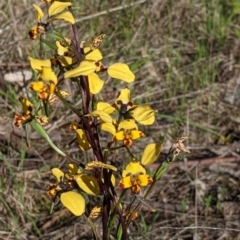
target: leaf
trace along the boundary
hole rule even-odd
[[[70,210],[73,214],[77,216],[81,216],[84,213],[85,209],[85,199],[79,193],[71,191],[67,192],[61,193],[60,200],[64,206]]]
[[[150,164],[154,162],[157,158],[161,151],[162,143],[150,143],[152,144],[148,144],[144,150],[144,151],[141,158],[141,164],[145,166]]]
[[[55,50],[57,50],[57,46],[51,42],[46,40],[47,39],[41,38],[40,37],[40,42],[44,43],[46,45],[52,49]]]
[[[50,36],[51,34],[51,37],[57,40],[61,41],[65,41],[65,40],[61,33],[54,29],[52,29],[49,33]]]
[[[119,79],[129,83],[133,82],[135,78],[135,76],[131,70],[129,69],[128,65],[127,65],[123,63],[116,63],[108,67],[107,71],[109,75],[113,78]]]
[[[50,17],[59,13],[60,13],[66,8],[73,5],[72,4],[71,2],[64,2],[54,1],[49,8],[48,12],[49,16]]]
[[[94,72],[96,68],[96,65],[94,63],[86,61],[82,61],[77,68],[70,70],[66,72],[65,71],[64,78],[71,78],[81,76],[79,75],[86,76]]]
[[[55,151],[61,155],[61,156],[66,157],[66,154],[59,149],[52,141],[45,130],[44,129],[34,118],[31,122],[31,126],[42,136]]]
[[[71,12],[67,11],[65,12],[64,12],[60,14],[53,18],[55,19],[52,20],[63,20],[72,24],[75,24],[75,20]]]

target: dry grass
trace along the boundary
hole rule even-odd
[[[104,32],[107,36],[102,48],[106,62],[123,61],[129,64],[137,76],[137,81],[129,87],[133,92],[133,100],[138,103],[149,102],[158,112],[158,119],[155,125],[150,128],[145,129],[147,137],[139,148],[143,148],[145,143],[151,141],[166,141],[159,161],[160,163],[173,140],[182,134],[191,136],[187,143],[192,154],[183,157],[185,164],[172,168],[163,177],[149,199],[150,203],[158,210],[154,214],[145,209],[138,221],[139,231],[133,228],[131,239],[240,239],[239,210],[239,188],[240,116],[239,111],[240,77],[240,42],[239,38],[240,30],[239,8],[232,1],[212,0],[158,0],[132,1],[132,6],[126,6],[130,1],[90,1],[78,4],[77,14],[80,40],[91,40],[93,36]],[[36,15],[28,1],[7,0],[0,3],[1,38],[0,43],[0,104],[1,108],[0,123],[0,169],[1,173],[0,184],[0,239],[92,239],[91,231],[84,218],[75,218],[59,206],[53,215],[49,215],[50,201],[46,195],[47,186],[52,180],[49,171],[51,167],[64,165],[63,159],[53,152],[34,132],[30,134],[31,147],[27,149],[23,131],[12,128],[12,114],[19,110],[18,97],[26,94],[25,87],[28,83],[9,83],[4,80],[4,73],[27,69],[28,64],[27,55],[39,56],[39,41],[32,42],[26,37]],[[68,124],[76,119],[71,112],[63,114],[63,108],[59,106],[54,123],[46,128],[56,145],[63,147],[74,137],[68,130]],[[124,84],[116,81],[112,82],[108,79],[103,98],[110,101],[116,94],[115,89],[123,88]],[[200,161],[192,166],[191,161],[206,159],[211,157],[222,158],[222,162],[217,164],[212,161],[205,165]],[[76,146],[67,152],[73,157],[80,158],[78,148]],[[227,163],[225,157],[234,156],[235,160]],[[68,35],[69,29],[62,25],[61,30]],[[40,55],[48,56],[49,52],[45,49]]]

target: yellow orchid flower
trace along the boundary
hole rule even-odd
[[[80,188],[84,191],[89,195],[93,195],[95,196],[99,195],[100,191],[99,185],[97,179],[91,175],[86,174],[81,171],[77,166],[76,164],[69,164],[69,174],[66,174],[69,179],[74,179]]]
[[[64,74],[64,78],[72,78],[80,76],[87,76],[88,78],[90,92],[93,94],[96,94],[100,92],[104,84],[104,81],[100,79],[98,75],[95,72],[97,68],[97,67],[94,62],[85,60],[79,64],[79,66],[71,70],[65,72]]]
[[[44,125],[48,123],[48,117],[44,116],[34,116],[32,112],[33,110],[33,105],[28,99],[21,97],[19,99],[20,103],[21,101],[22,107],[22,113],[20,114],[15,114],[14,117],[15,122],[14,125],[17,128],[21,127],[19,126],[21,125],[31,121],[33,118],[37,120],[41,125]]]
[[[153,182],[152,178],[148,175],[147,176],[146,171],[142,165],[138,162],[130,162],[123,171],[122,175],[122,179],[120,180],[119,187],[121,189],[131,188],[131,191],[135,194],[139,194],[140,192],[141,187],[143,187],[149,185]]]
[[[101,51],[100,52],[99,48],[105,36],[105,34],[102,34],[95,38],[94,39],[90,45],[85,47],[85,41],[82,41],[80,45],[81,49],[85,56],[85,60],[91,61],[96,63],[102,60],[103,57]]]
[[[102,54],[99,49],[98,49],[105,35],[103,34],[93,40],[90,46],[84,47],[85,41],[81,42],[80,47],[82,51],[86,58],[75,68],[68,71],[64,73],[64,78],[72,78],[82,76],[88,76],[90,92],[93,94],[99,93],[102,88],[105,82],[101,80],[96,73],[101,72],[107,71],[107,72],[111,77],[122,80],[126,82],[134,82],[135,76],[131,71],[127,65],[123,63],[117,63],[113,64],[107,68],[103,66],[101,62],[102,58]]]
[[[38,80],[34,82],[33,82],[29,85],[30,89],[38,93],[38,97],[41,99],[46,100],[49,96],[49,95],[54,93],[56,86],[57,82],[58,82],[56,74],[54,72],[51,67],[51,63],[50,59],[42,60],[36,59],[29,57],[31,68],[38,73]]]
[[[127,88],[125,88],[121,90],[119,95],[114,104],[113,105],[121,114],[125,115],[126,118],[128,118],[127,114],[131,117],[135,119],[136,121],[137,122],[144,125],[150,125],[154,123],[155,119],[155,113],[156,111],[154,110],[148,105],[139,106],[134,104],[131,100],[130,95],[130,90]]]
[[[71,48],[72,44],[72,43],[71,39],[67,38],[63,38],[65,39],[61,41],[56,41],[57,51],[57,53],[51,58],[51,62],[53,66],[61,66],[65,67],[71,65],[73,62],[74,53],[73,53]]]
[[[149,105],[145,105],[139,106],[134,104],[131,100],[130,95],[130,90],[127,88],[125,88],[120,91],[119,95],[113,104],[111,105],[107,103],[103,102],[98,102],[97,105],[97,110],[100,110],[105,112],[109,114],[111,114],[116,110],[122,115],[123,115],[124,119],[130,119],[132,118],[137,122],[143,125],[150,125],[154,123],[155,119],[155,113],[156,111],[152,109]]]
[[[67,11],[64,11],[67,7],[72,6],[72,2],[66,2],[54,1],[50,6],[48,10],[48,18],[46,23],[42,22],[43,17],[44,19],[44,14],[41,8],[35,4],[33,4],[33,6],[37,12],[37,25],[32,28],[29,32],[29,34],[28,34],[30,39],[35,40],[39,34],[43,34],[49,31],[49,26],[52,21],[59,20],[63,20],[72,24],[74,24],[75,20],[71,12]]]
[[[85,205],[86,205],[84,197],[80,194],[74,191],[73,192],[72,180],[66,178],[64,174],[61,170],[57,168],[52,168],[52,173],[56,179],[56,184],[54,185],[50,185],[49,188],[48,195],[52,197],[55,197],[59,192],[60,196],[60,200],[64,206],[70,210],[73,214],[77,216],[81,216],[84,213],[85,209]]]
[[[14,115],[14,119],[15,121],[14,126],[18,128],[21,124],[25,123],[31,119],[33,118],[32,112],[33,110],[33,105],[28,99],[21,97],[19,99],[20,103],[21,101],[22,107],[22,113],[21,115],[17,114]]]
[[[132,146],[133,140],[135,140],[141,138],[145,136],[143,132],[139,130],[134,120],[132,119],[127,119],[120,122],[120,123],[117,129],[116,130],[116,126],[112,123],[106,122],[101,124],[100,126],[101,130],[109,132],[113,135],[113,141],[123,141],[123,145],[128,147]]]

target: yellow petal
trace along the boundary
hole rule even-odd
[[[103,111],[109,114],[113,113],[115,110],[116,109],[109,104],[110,103],[102,102],[98,102],[97,105],[97,110]]]
[[[66,8],[73,5],[72,4],[71,2],[64,2],[54,1],[50,6],[48,11],[49,17],[50,17],[56,14],[60,13]]]
[[[94,72],[96,68],[96,65],[94,63],[86,61],[82,61],[79,65],[79,66],[74,69],[70,70],[66,72],[65,71],[64,78],[69,78],[76,77],[82,75],[82,76],[86,76]]]
[[[78,124],[70,124],[70,130],[76,130],[81,127],[80,126],[79,124]]]
[[[28,35],[31,40],[35,40],[37,38],[38,32],[38,26],[34,26],[29,32]]]
[[[120,131],[116,133],[114,137],[114,141],[115,140],[121,141],[125,139],[125,136],[124,131]]]
[[[113,186],[115,186],[116,182],[116,179],[114,175],[112,173],[111,175],[111,181]],[[103,173],[102,171],[101,176],[101,178],[104,183]]]
[[[98,75],[95,73],[91,73],[88,75],[89,87],[90,91],[92,94],[96,94],[100,92],[104,84],[104,81],[100,79]]]
[[[36,92],[38,92],[44,88],[45,86],[44,82],[40,81],[35,81],[37,82],[32,82],[29,86],[30,89]]]
[[[85,175],[80,174],[79,176],[74,176],[74,178],[76,181],[79,187],[89,195],[93,195],[95,196],[99,195],[100,191],[99,185],[97,181],[93,176]]]
[[[123,130],[121,129],[127,130],[138,129],[138,127],[134,120],[132,119],[126,119],[128,120],[124,120],[121,122],[120,123],[118,127],[118,130]]]
[[[142,106],[137,106],[134,110],[130,112],[132,117],[138,122],[141,124],[146,125],[150,125],[154,123],[155,119],[155,110],[153,110],[149,105],[146,105]]]
[[[64,206],[70,210],[73,214],[77,216],[81,216],[84,213],[85,209],[85,200],[83,197],[83,196],[76,192],[70,191],[69,192],[65,192],[61,194],[60,199],[60,200]]]
[[[49,68],[51,67],[51,63],[50,59],[42,60],[36,59],[29,57],[27,58],[30,60],[30,64],[32,69],[39,72],[40,71],[42,70],[42,67],[49,67]]]
[[[115,126],[111,123],[101,123],[100,128],[101,130],[106,131],[112,134],[113,135],[115,135],[116,131],[116,130]]]
[[[128,104],[130,101],[130,90],[127,88],[123,88],[125,89],[122,89],[118,97],[115,102],[119,101],[119,100],[124,104]]]
[[[75,20],[71,12],[67,11],[62,13],[54,17],[54,20],[63,20],[72,24],[76,23],[75,22]]]
[[[120,180],[119,187],[120,189],[124,189],[128,188],[132,186],[131,181],[131,180],[130,176],[126,176],[128,177],[124,177]]]
[[[57,56],[57,60],[60,62],[61,66],[65,67],[68,66],[72,64],[73,60],[71,57],[65,56]]]
[[[145,175],[139,175],[138,177],[138,181],[139,179],[138,184],[141,186],[146,186],[152,183],[153,182],[152,178],[148,175],[144,174]]]
[[[32,112],[33,106],[33,105],[28,99],[21,97],[20,96],[19,101],[20,101],[22,105],[23,113],[24,115],[28,115]]]
[[[108,67],[107,71],[109,75],[113,78],[119,79],[129,83],[133,82],[135,78],[135,76],[126,64],[122,63],[116,63]]]
[[[150,164],[157,160],[159,154],[160,154],[162,146],[162,143],[150,143],[152,144],[148,144],[145,148],[142,155],[141,160],[141,164],[145,166],[146,165]]]
[[[112,123],[112,119],[110,115],[103,111],[98,110],[94,110],[91,114],[91,115],[99,117],[103,122],[108,123]]]
[[[43,67],[42,70],[42,72],[39,77],[41,80],[49,82],[47,81],[49,81],[53,82],[56,86],[57,82],[57,77],[53,70],[51,69],[53,68],[47,67]]]
[[[67,47],[63,46],[62,45],[60,41],[56,41],[57,51],[58,55],[62,56],[67,52],[69,51]]]
[[[131,162],[125,167],[127,168],[123,171],[122,176],[124,177],[130,174],[132,175],[141,173],[142,174],[146,174],[146,171],[143,166],[140,166],[142,165],[138,162]]]
[[[54,168],[52,169],[51,170],[52,174],[54,175],[57,180],[57,182],[60,182],[63,177],[64,177],[64,173],[58,168]]]
[[[141,138],[145,136],[143,132],[138,130],[131,130],[131,139],[135,140]]]
[[[103,57],[102,54],[99,49],[94,49],[96,50],[91,51],[90,47],[86,47],[83,49],[85,56],[85,60],[90,61],[97,62],[101,61]]]
[[[44,14],[41,8],[35,4],[33,4],[33,6],[37,11],[37,20],[38,22],[41,21],[41,20],[44,16]]]
[[[81,171],[76,164],[72,163],[68,164],[70,174],[75,175],[76,174],[80,174],[81,172]]]
[[[85,133],[83,129],[78,129],[76,130],[77,140],[78,144],[80,149],[83,151],[89,150],[91,147],[90,143],[88,141]]]

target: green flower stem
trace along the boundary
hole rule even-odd
[[[153,177],[153,182],[148,189],[143,198],[145,200],[151,191],[152,189],[155,185],[157,181],[167,170],[169,166],[172,161],[168,162],[170,161],[164,161],[158,168],[155,173]],[[126,225],[128,229],[129,223],[130,225],[131,220],[135,213],[139,210],[143,203],[141,202],[139,202],[137,206],[136,206],[128,220]]]
[[[109,224],[108,225],[108,236],[110,236],[110,233],[116,219],[117,215],[117,209],[119,209],[121,202],[127,190],[125,188],[121,193],[121,194],[116,204],[115,208],[113,212],[110,216]]]
[[[125,148],[126,148],[128,153],[130,157],[130,158],[134,160],[135,158],[133,154],[132,154],[130,150],[126,145]]]
[[[124,238],[122,238],[123,232],[122,226],[120,223],[117,229],[117,240],[120,240]]]
[[[74,107],[65,100],[67,99],[64,99],[64,98],[61,94],[60,92],[55,92],[54,94],[59,98],[66,107],[72,110],[75,114],[81,118],[82,116],[82,114]]]
[[[84,164],[80,163],[74,159],[70,157],[58,148],[52,141],[45,130],[44,129],[35,119],[33,119],[30,124],[48,143],[56,152],[62,156],[67,158],[69,161],[81,166],[82,167],[84,168],[85,166]]]
[[[90,218],[87,218],[87,220],[89,224],[92,229],[93,233],[94,233],[95,237],[96,240],[101,240],[101,237],[97,229],[95,224],[94,224]]]

